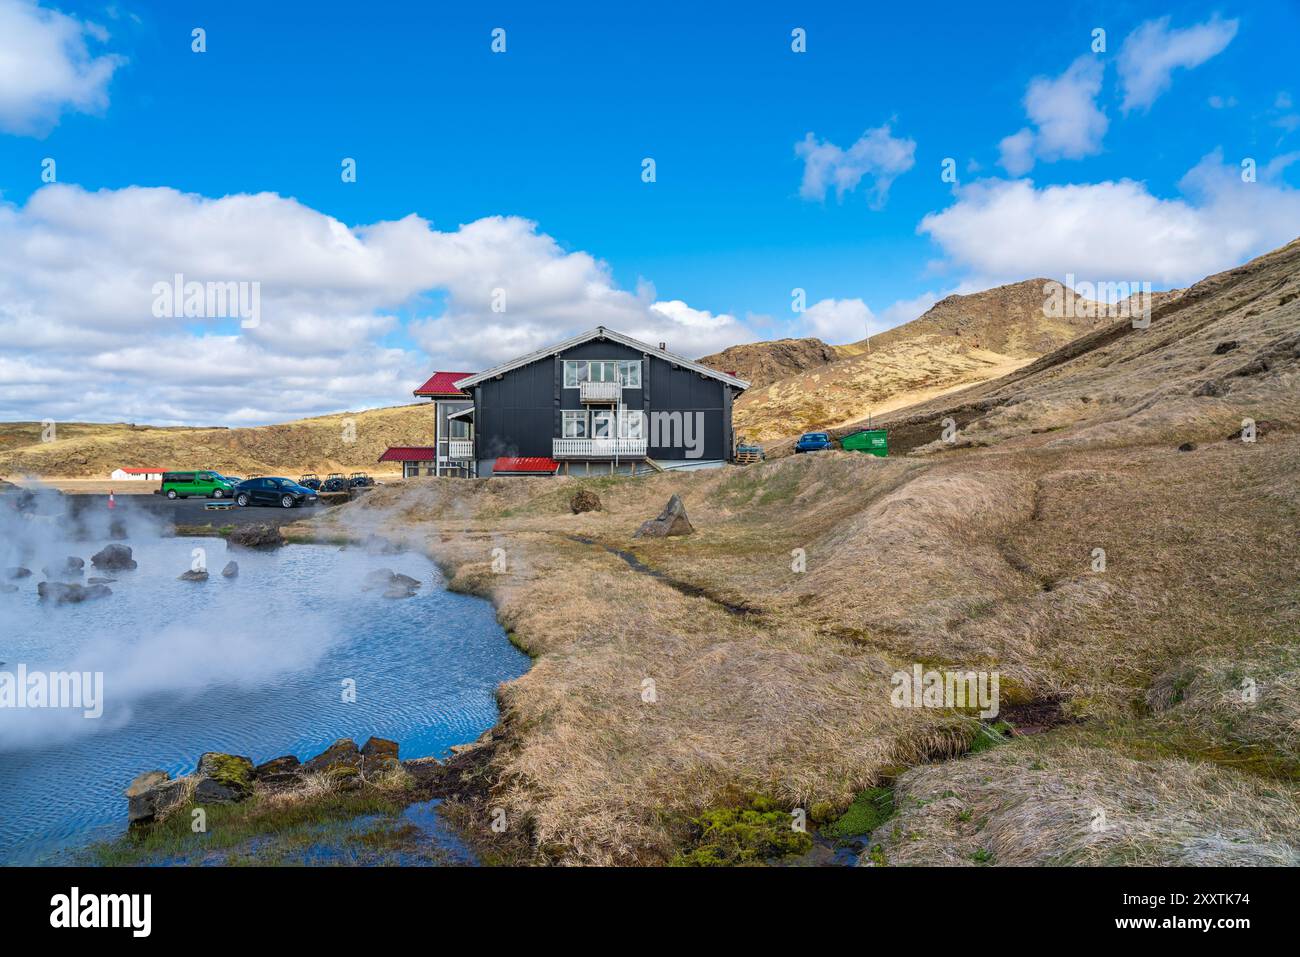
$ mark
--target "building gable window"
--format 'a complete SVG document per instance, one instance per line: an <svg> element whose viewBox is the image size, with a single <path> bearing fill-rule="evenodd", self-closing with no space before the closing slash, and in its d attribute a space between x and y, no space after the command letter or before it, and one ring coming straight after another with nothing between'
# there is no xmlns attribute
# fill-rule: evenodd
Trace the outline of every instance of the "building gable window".
<svg viewBox="0 0 1300 957"><path fill-rule="evenodd" d="M564 388L579 388L582 382L617 382L625 388L641 388L641 368L642 364L640 360L564 360Z"/></svg>

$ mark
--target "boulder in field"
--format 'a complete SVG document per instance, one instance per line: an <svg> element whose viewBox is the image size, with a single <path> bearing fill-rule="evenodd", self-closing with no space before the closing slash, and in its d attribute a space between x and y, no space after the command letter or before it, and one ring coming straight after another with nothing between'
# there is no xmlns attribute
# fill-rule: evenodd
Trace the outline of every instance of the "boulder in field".
<svg viewBox="0 0 1300 957"><path fill-rule="evenodd" d="M657 518L644 522L635 534L634 538L659 538L691 534L695 531L687 516L683 503L677 494L673 494L662 512Z"/></svg>
<svg viewBox="0 0 1300 957"><path fill-rule="evenodd" d="M129 546L114 543L108 545L91 557L91 564L95 567L107 571L134 570L138 563L134 560L132 550Z"/></svg>
<svg viewBox="0 0 1300 957"><path fill-rule="evenodd" d="M588 489L581 489L575 493L570 502L570 509L573 514L579 514L592 511L602 511L602 504L598 494Z"/></svg>
<svg viewBox="0 0 1300 957"><path fill-rule="evenodd" d="M251 523L235 526L226 537L227 547L262 548L275 548L284 544L283 538L278 527L261 523Z"/></svg>
<svg viewBox="0 0 1300 957"><path fill-rule="evenodd" d="M239 572L238 564L234 561L229 561L223 568L221 573L224 578L233 578L238 576Z"/></svg>
<svg viewBox="0 0 1300 957"><path fill-rule="evenodd" d="M178 576L178 581L207 582L209 575L206 569L191 569Z"/></svg>

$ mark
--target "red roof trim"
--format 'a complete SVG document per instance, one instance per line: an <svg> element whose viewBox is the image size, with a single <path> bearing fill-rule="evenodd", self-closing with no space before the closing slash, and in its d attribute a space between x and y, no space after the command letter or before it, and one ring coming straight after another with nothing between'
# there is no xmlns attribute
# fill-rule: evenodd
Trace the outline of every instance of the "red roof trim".
<svg viewBox="0 0 1300 957"><path fill-rule="evenodd" d="M468 397L468 395L455 387L455 383L474 374L467 372L441 372L435 372L431 378L413 392L415 396L435 396Z"/></svg>
<svg viewBox="0 0 1300 957"><path fill-rule="evenodd" d="M495 460L493 467L493 474L553 474L559 469L559 463L553 459L546 457L500 457Z"/></svg>
<svg viewBox="0 0 1300 957"><path fill-rule="evenodd" d="M405 462L410 461L434 461L437 451L432 447L390 447L379 457L378 462L391 461Z"/></svg>

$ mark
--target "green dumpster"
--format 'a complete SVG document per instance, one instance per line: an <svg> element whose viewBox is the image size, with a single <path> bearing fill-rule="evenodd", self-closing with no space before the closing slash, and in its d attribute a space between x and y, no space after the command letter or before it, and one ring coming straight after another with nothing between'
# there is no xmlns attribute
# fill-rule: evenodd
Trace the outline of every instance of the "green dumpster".
<svg viewBox="0 0 1300 957"><path fill-rule="evenodd" d="M841 442L841 446L844 450L859 451L882 457L886 457L888 453L887 438L886 430L863 430L845 437Z"/></svg>

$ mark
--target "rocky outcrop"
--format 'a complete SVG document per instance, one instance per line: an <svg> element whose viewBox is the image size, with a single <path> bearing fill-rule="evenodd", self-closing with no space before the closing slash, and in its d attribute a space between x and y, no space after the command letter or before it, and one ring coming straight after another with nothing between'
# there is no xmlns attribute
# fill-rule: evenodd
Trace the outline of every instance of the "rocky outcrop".
<svg viewBox="0 0 1300 957"><path fill-rule="evenodd" d="M178 576L178 581L207 582L209 575L206 569L191 569Z"/></svg>
<svg viewBox="0 0 1300 957"><path fill-rule="evenodd" d="M75 583L44 581L37 584L37 589L40 600L49 600L61 604L81 603L85 601L109 596L113 592L104 584L94 584L87 586Z"/></svg>
<svg viewBox="0 0 1300 957"><path fill-rule="evenodd" d="M348 737L336 741L320 754L303 763L302 770L306 773L336 772L343 769L359 770L362 763L362 755L355 742Z"/></svg>
<svg viewBox="0 0 1300 957"><path fill-rule="evenodd" d="M232 529L226 538L228 547L238 547L258 549L266 549L278 547L285 543L278 527L267 524L258 523L254 524L239 525Z"/></svg>
<svg viewBox="0 0 1300 957"><path fill-rule="evenodd" d="M132 570L138 568L137 563L133 558L132 549L128 546L114 543L108 545L92 556L91 563L94 567L107 571L113 571Z"/></svg>
<svg viewBox="0 0 1300 957"><path fill-rule="evenodd" d="M273 788L278 788L293 785L301 779L301 763L297 757L292 755L288 755L275 758L256 766L254 770L254 777L257 782Z"/></svg>
<svg viewBox="0 0 1300 957"><path fill-rule="evenodd" d="M400 765L399 754L399 746L397 742L371 736L360 749L362 758L361 769L363 776L369 778L398 769Z"/></svg>
<svg viewBox="0 0 1300 957"><path fill-rule="evenodd" d="M222 568L221 575L226 578L233 578L238 576L239 572L239 565L234 561L230 561Z"/></svg>
<svg viewBox="0 0 1300 957"><path fill-rule="evenodd" d="M422 584L418 580L404 574L396 573L386 567L372 571L365 576L362 586L363 591L383 590L383 597L394 598L407 598L412 597Z"/></svg>
<svg viewBox="0 0 1300 957"><path fill-rule="evenodd" d="M587 512L602 510L602 502L596 493L587 489L582 489L575 493L570 502L570 509L573 514L579 514Z"/></svg>
<svg viewBox="0 0 1300 957"><path fill-rule="evenodd" d="M694 529L689 520L683 503L677 494L673 494L663 511L657 518L644 522L635 534L634 538L659 538L692 534Z"/></svg>

